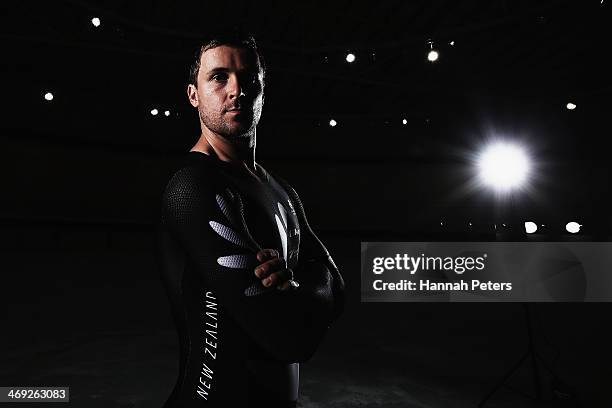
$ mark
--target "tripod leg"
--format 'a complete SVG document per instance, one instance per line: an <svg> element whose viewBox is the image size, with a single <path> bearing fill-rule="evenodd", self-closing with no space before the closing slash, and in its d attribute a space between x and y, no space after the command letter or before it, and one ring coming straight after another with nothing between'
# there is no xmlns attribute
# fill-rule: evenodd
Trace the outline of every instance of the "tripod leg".
<svg viewBox="0 0 612 408"><path fill-rule="evenodd" d="M533 374L534 386L535 392L536 398L535 396L536 401L541 401L541 397L542 393L540 375L536 356L534 351L532 349L531 355Z"/></svg>
<svg viewBox="0 0 612 408"><path fill-rule="evenodd" d="M499 390L504 383L520 366L526 359L530 355L530 350L528 350L506 373L491 390L481 401L478 405L479 408L485 407L483 406L493 394Z"/></svg>
<svg viewBox="0 0 612 408"><path fill-rule="evenodd" d="M541 383L538 365L536 352L534 342L533 331L531 323L530 313L528 304L525 304L525 309L527 324L529 344L529 349L528 354L531 354L532 367L535 393L536 397L535 396L536 401L541 401L542 391Z"/></svg>

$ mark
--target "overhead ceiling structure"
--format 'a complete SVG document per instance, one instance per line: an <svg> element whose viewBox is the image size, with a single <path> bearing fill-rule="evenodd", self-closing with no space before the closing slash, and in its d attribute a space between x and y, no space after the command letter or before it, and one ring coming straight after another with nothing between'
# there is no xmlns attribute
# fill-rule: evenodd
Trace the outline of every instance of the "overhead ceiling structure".
<svg viewBox="0 0 612 408"><path fill-rule="evenodd" d="M610 4L601 0L573 1L390 1L381 3L346 1L297 4L286 2L120 1L69 0L58 2L15 2L4 7L1 19L3 112L2 137L14 141L33 140L37 143L179 155L193 145L199 134L197 115L186 99L187 71L200 38L209 31L224 26L240 27L254 33L267 64L264 112L258 131L258 158L356 166L395 162L430 166L464 164L489 142L499 139L524 145L536 163L534 174L544 165L547 169L547 203L558 203L574 194L572 203L586 203L598 194L600 209L610 202L609 113L612 108L612 64L606 54L611 37ZM458 178L455 171L445 174L447 184ZM590 185L576 196L571 190L586 184ZM426 166L413 174L430 174ZM570 182L568 176L584 175Z"/></svg>
<svg viewBox="0 0 612 408"><path fill-rule="evenodd" d="M264 52L269 71L262 128L271 147L275 141L314 145L333 138L332 144L345 159L375 154L358 133L372 133L399 147L394 154L445 156L444 146L463 143L473 135L492 130L530 134L542 148L571 158L577 155L601 155L601 135L610 129L605 116L610 107L610 61L604 57L610 36L609 5L598 1L481 1L359 2L352 1L299 4L277 1L264 4L251 2L152 1L140 2L83 1L75 0L59 2L15 2L2 15L4 107L9 113L3 127L103 143L177 149L197 136L197 122L185 96L186 71L199 37L213 26L230 25L245 27L254 33ZM433 45L439 53L439 59L432 63L425 57ZM355 54L355 62L346 62L347 53ZM47 92L53 92L53 102L43 99ZM570 112L566 104L574 103L578 107ZM338 124L331 130L328 124L332 118ZM154 117L150 113L154 108L163 113Z"/></svg>

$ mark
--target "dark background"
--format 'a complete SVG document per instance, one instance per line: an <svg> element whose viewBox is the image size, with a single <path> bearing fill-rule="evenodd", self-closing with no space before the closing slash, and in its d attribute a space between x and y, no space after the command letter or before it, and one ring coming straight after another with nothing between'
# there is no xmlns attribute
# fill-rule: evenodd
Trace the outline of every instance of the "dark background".
<svg viewBox="0 0 612 408"><path fill-rule="evenodd" d="M155 262L153 233L164 185L199 135L196 115L185 97L187 68L199 36L209 28L224 25L247 26L257 37L268 65L264 113L258 131L258 162L289 180L301 195L310 221L338 263L348 285L349 301L344 317L334 327L312 361L302 366L301 405L307 407L473 407L525 351L527 338L523 307L518 304L360 304L358 247L361 241L548 240L610 241L612 221L610 211L609 114L611 110L610 5L607 1L418 1L289 3L285 2L100 1L6 2L1 5L2 76L0 250L2 254L0 386L71 386L71 407L159 407L172 388L177 374L178 343ZM487 406L610 406L609 304L532 304L536 345L563 383L542 372L546 401L537 403L521 396L519 391L532 392L529 364L523 366L491 400ZM498 138L521 142L535 162L528 189L502 198L474 185L473 158L486 142ZM532 237L521 233L525 219L545 225ZM573 237L563 231L568 220L583 223L583 232ZM426 60L429 38L441 55L434 64ZM345 62L347 52L356 54L356 62ZM91 25L91 17L101 18L100 28ZM568 101L577 104L576 110L566 110ZM52 102L42 97L52 91Z"/></svg>

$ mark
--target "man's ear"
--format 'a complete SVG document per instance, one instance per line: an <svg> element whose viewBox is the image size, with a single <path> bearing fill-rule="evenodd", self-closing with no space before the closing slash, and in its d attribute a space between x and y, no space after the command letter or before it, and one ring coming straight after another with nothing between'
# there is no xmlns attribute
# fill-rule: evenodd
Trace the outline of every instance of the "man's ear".
<svg viewBox="0 0 612 408"><path fill-rule="evenodd" d="M187 94L190 104L194 107L198 107L199 103L198 92L197 94L197 89L194 84L189 84L187 88Z"/></svg>

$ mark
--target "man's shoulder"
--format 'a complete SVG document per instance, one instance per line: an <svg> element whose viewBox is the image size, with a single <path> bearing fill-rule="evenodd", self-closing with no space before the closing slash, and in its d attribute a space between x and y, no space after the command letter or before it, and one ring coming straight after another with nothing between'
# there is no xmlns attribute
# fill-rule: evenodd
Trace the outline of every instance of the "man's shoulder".
<svg viewBox="0 0 612 408"><path fill-rule="evenodd" d="M196 160L192 157L186 157L170 178L165 187L164 194L165 199L171 198L176 199L193 199L203 195L214 192L215 187L219 180L219 173L215 167L210 165L204 160Z"/></svg>

